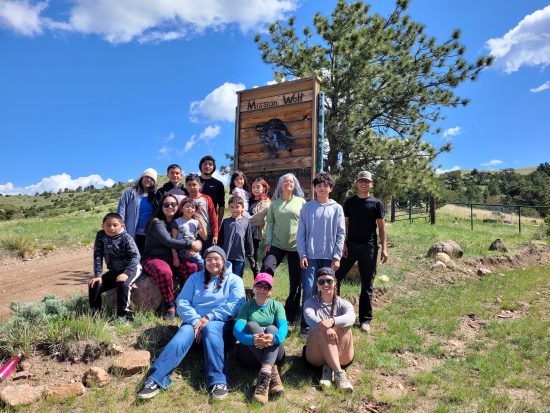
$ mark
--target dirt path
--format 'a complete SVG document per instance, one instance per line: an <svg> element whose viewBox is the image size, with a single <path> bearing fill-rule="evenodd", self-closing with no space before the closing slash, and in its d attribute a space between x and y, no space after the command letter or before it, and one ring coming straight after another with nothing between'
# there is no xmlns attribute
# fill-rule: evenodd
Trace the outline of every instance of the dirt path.
<svg viewBox="0 0 550 413"><path fill-rule="evenodd" d="M10 312L9 306L12 301L32 302L42 299L47 292L59 296L66 297L76 293L86 293L87 291L85 283L92 270L92 258L93 254L91 245L71 250L57 250L45 256L26 261L11 258L0 260L0 320L6 318Z"/></svg>

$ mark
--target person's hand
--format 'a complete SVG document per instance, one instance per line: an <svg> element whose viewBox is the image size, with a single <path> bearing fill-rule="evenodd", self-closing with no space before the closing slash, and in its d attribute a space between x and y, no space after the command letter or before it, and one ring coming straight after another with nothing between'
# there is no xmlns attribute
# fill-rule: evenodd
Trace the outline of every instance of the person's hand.
<svg viewBox="0 0 550 413"><path fill-rule="evenodd" d="M386 263L388 260L388 253L386 248L383 248L381 252L381 261L382 263Z"/></svg>
<svg viewBox="0 0 550 413"><path fill-rule="evenodd" d="M334 327L335 322L333 318L323 319L319 324L319 328L323 331L325 332L329 329L330 329Z"/></svg>
<svg viewBox="0 0 550 413"><path fill-rule="evenodd" d="M337 345L339 341L338 336L336 332L333 328L329 328L325 333L329 341L333 341Z"/></svg>
<svg viewBox="0 0 550 413"><path fill-rule="evenodd" d="M96 277L92 278L88 281L88 285L91 289L95 284L100 284L102 283L102 279L101 276Z"/></svg>
<svg viewBox="0 0 550 413"><path fill-rule="evenodd" d="M199 240L194 240L191 245L191 248L195 251L201 251L202 247L202 242Z"/></svg>
<svg viewBox="0 0 550 413"><path fill-rule="evenodd" d="M273 345L274 341L274 338L272 334L260 333L254 335L254 347L262 349Z"/></svg>
<svg viewBox="0 0 550 413"><path fill-rule="evenodd" d="M271 246L271 244L266 242L265 244L264 251L264 255L267 255L269 253Z"/></svg>
<svg viewBox="0 0 550 413"><path fill-rule="evenodd" d="M128 275L124 273L121 273L123 274L119 274L116 278L116 281L119 282L124 282L128 279Z"/></svg>
<svg viewBox="0 0 550 413"><path fill-rule="evenodd" d="M177 268L179 267L181 263L180 262L179 257L175 256L174 258L173 256L173 265L176 269Z"/></svg>
<svg viewBox="0 0 550 413"><path fill-rule="evenodd" d="M347 258L348 256L348 250L346 242L344 244L342 256L343 257Z"/></svg>
<svg viewBox="0 0 550 413"><path fill-rule="evenodd" d="M300 266L302 269L306 269L308 266L308 259L306 257L302 257L304 258L301 258L300 262Z"/></svg>
<svg viewBox="0 0 550 413"><path fill-rule="evenodd" d="M194 326L194 336L196 343L200 343L202 335L202 330L204 327L209 321L210 320L206 317L201 317Z"/></svg>
<svg viewBox="0 0 550 413"><path fill-rule="evenodd" d="M216 236L217 237L213 237L212 240L212 245L217 245L218 237Z"/></svg>
<svg viewBox="0 0 550 413"><path fill-rule="evenodd" d="M186 255L189 257L194 257L197 253L197 251L195 251L191 249L189 250L188 251Z"/></svg>
<svg viewBox="0 0 550 413"><path fill-rule="evenodd" d="M332 270L336 272L340 267L340 260L335 258L334 257L331 263L331 266Z"/></svg>

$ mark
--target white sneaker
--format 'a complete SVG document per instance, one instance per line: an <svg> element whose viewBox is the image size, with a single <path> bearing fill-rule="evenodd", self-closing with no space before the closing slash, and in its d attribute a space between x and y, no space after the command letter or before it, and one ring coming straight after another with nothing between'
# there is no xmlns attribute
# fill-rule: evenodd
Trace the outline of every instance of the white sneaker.
<svg viewBox="0 0 550 413"><path fill-rule="evenodd" d="M369 322L365 321L366 322L361 323L360 328L360 330L366 333L366 334L370 334L371 327Z"/></svg>
<svg viewBox="0 0 550 413"><path fill-rule="evenodd" d="M336 387L340 390L347 392L351 392L353 391L353 387L347 376L346 372L344 370L340 370L340 371L335 372L335 381Z"/></svg>
<svg viewBox="0 0 550 413"><path fill-rule="evenodd" d="M321 378L319 382L319 385L323 388L328 388L332 385L333 377L333 372L332 370L329 366L325 365L323 367Z"/></svg>

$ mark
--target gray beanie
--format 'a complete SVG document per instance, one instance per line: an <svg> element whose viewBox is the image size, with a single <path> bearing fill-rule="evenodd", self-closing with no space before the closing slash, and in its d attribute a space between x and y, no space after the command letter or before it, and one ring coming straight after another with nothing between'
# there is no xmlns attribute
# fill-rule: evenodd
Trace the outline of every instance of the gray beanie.
<svg viewBox="0 0 550 413"><path fill-rule="evenodd" d="M204 260L210 253L218 253L223 259L225 263L227 261L227 257L225 252L221 247L217 245L213 245L205 250L204 256Z"/></svg>

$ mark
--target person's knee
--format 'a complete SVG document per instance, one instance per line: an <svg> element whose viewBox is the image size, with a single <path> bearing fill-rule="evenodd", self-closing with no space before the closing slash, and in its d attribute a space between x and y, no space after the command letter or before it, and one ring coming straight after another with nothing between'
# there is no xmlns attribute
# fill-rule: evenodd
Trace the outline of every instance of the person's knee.
<svg viewBox="0 0 550 413"><path fill-rule="evenodd" d="M265 328L265 333L272 334L276 334L278 332L278 328L277 327L273 325L270 325Z"/></svg>
<svg viewBox="0 0 550 413"><path fill-rule="evenodd" d="M244 331L249 334L257 334L262 332L262 329L257 322L253 321L249 321L245 326Z"/></svg>
<svg viewBox="0 0 550 413"><path fill-rule="evenodd" d="M204 339L207 339L212 336L219 337L220 341L222 339L223 323L221 322L212 322L212 321L205 324L202 330L202 334Z"/></svg>

